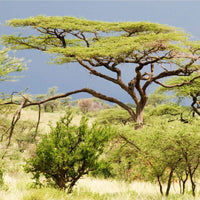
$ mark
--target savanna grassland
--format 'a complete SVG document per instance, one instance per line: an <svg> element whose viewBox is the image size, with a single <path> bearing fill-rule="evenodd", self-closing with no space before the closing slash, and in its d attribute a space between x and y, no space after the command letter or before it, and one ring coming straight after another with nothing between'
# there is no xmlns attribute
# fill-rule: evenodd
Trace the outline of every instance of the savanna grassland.
<svg viewBox="0 0 200 200"><path fill-rule="evenodd" d="M52 55L50 63L61 65L64 64L77 63L90 74L107 81L118 88L132 99L132 104L102 93L88 87L68 92L64 94L57 94L57 87L49 88L47 94L25 94L26 91L14 92L10 95L0 93L0 159L0 200L58 200L70 199L100 200L185 199L200 198L199 190L200 186L200 125L199 120L200 110L200 73L200 41L193 41L189 35L178 28L151 22L114 22L94 21L81 18L65 16L39 16L22 19L13 19L5 23L12 28L16 28L13 35L2 35L0 43L8 48L0 50L0 81L6 81L16 79L9 73L20 72L26 69L26 64L22 60L8 55L8 50L37 50ZM71 95L78 93L88 93L95 98L71 100ZM153 83L160 86L154 93L148 94ZM125 69L130 67L130 76L127 80ZM185 106L182 100L187 98L189 106ZM107 105L104 101L112 103Z"/></svg>
<svg viewBox="0 0 200 200"><path fill-rule="evenodd" d="M36 185L36 180L32 179L32 173L25 173L24 168L27 159L35 155L35 144L32 138L37 120L38 112L34 109L24 109L21 118L12 138L12 142L6 153L2 162L2 170L3 174L0 195L0 200L89 200L126 200L173 199L181 199L185 200L193 199L190 181L188 180L185 186L185 194L180 194L180 189L178 181L178 172L174 171L171 181L170 193L167 197L161 195L159 185L151 168L147 167L148 163L144 165L139 165L137 159L138 155L134 154L135 148L128 146L128 143L117 137L119 136L113 136L113 139L107 146L102 157L108 159L112 166L109 176L104 172L98 172L94 174L90 173L80 178L74 187L73 191L69 194L65 191L59 189L52 184L48 184L43 176L41 182ZM96 120L101 124L108 123L118 129L117 134L125 135L132 141L131 133L134 132L132 123L128 121L124 122L127 117L127 113L117 107L108 107L103 109L84 112L81 108L74 107L74 116L72 123L75 125L79 124L82 115L86 115L89 120L89 126ZM37 136L37 142L40 142L42 135L47 134L50 130L49 124L55 127L56 123L61 117L65 115L65 111L59 109L53 112L46 112L42 111L38 135ZM152 153L151 161L158 162L158 166L152 162L158 170L163 167L163 162L159 159L159 152L154 152L152 142L142 146L142 141L137 142L140 138L135 137L135 142L143 149L148 148ZM156 109L150 106L146 111L146 117L151 116L146 123L151 123L155 117L159 118L160 112L164 116L165 109L161 107ZM169 170L168 168L162 178L163 194L167 187ZM199 191L200 183L198 183L199 175L198 169L195 175L196 193L195 199L200 198ZM146 137L148 132L150 138L154 141L155 129L151 132L144 128L143 131L146 135L141 136L145 141L149 137ZM162 126L170 135L170 130L176 126L181 126L183 122L172 122L168 130L163 123ZM179 119L179 115L166 116L168 120ZM178 112L177 107L171 105L171 112ZM10 114L3 117L9 121ZM198 128L198 119L194 127ZM161 140L157 135L156 137L157 142ZM117 157L121 159L121 162L116 161ZM160 129L158 122L154 124ZM169 156L172 152L168 154L160 156ZM187 131L186 126L183 130ZM166 141L173 136L170 136ZM152 146L149 148L148 145ZM169 111L169 106L167 110ZM187 109L183 107L182 109ZM3 145L2 152L3 153Z"/></svg>

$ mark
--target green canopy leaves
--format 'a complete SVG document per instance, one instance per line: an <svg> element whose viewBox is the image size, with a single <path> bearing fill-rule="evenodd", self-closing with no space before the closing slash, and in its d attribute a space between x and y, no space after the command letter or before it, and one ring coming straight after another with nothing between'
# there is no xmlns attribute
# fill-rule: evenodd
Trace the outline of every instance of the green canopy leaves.
<svg viewBox="0 0 200 200"><path fill-rule="evenodd" d="M82 18L78 18L67 16L62 17L60 16L38 16L34 17L30 17L25 19L13 19L7 22L8 26L19 27L25 27L27 26L32 27L37 29L38 27L40 28L55 29L62 29L66 31L67 32L71 31L92 32L98 31L107 32L111 32L113 31L118 32L122 32L120 31L126 32L130 34L132 34L140 32L157 32L155 33L168 32L173 30L176 28L169 27L165 25L161 25L156 23L144 22L109 22L95 21L87 20Z"/></svg>
<svg viewBox="0 0 200 200"><path fill-rule="evenodd" d="M10 73L16 72L20 72L25 69L26 65L26 63L22 63L23 59L20 59L13 56L9 56L8 53L9 50L7 49L2 49L0 52L0 81L4 81L13 80L17 77L15 76L11 76Z"/></svg>
<svg viewBox="0 0 200 200"><path fill-rule="evenodd" d="M184 85L180 87L166 88L162 87L158 88L157 92L162 92L173 91L174 94L178 97L187 97L192 95L196 96L197 93L200 93L200 78L197 78L189 84L184 84ZM189 76L185 76L175 77L171 78L166 81L165 82L166 85L175 85L184 82L191 82L189 81L196 77L197 77L198 73L193 73L193 74Z"/></svg>
<svg viewBox="0 0 200 200"><path fill-rule="evenodd" d="M61 60L67 62L76 61L77 58L85 59L100 58L115 58L119 59L130 58L136 60L137 58L136 54L142 54L143 56L144 51L153 50L151 52L177 50L183 50L179 43L183 41L187 40L186 34L176 28L155 23L145 22L111 22L93 21L72 17L60 17L56 16L52 17L40 16L32 17L25 19L14 19L7 22L8 25L15 27L23 27L21 28L30 27L38 31L41 34L36 36L31 35L27 36L3 36L4 44L16 49L37 49L59 55L63 55L65 59L61 56Z"/></svg>

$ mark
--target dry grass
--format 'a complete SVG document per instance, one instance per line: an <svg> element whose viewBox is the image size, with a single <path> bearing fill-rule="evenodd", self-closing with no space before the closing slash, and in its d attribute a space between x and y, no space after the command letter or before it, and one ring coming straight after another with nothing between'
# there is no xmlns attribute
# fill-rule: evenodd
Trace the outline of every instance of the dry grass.
<svg viewBox="0 0 200 200"><path fill-rule="evenodd" d="M8 187L8 190L0 190L0 200L189 200L193 199L191 194L181 195L178 194L178 186L172 186L170 195L168 198L160 196L158 185L147 182L137 181L130 183L109 179L102 179L87 177L85 177L79 180L72 194L67 194L66 192L53 188L45 188L37 189L32 187L32 180L29 174L25 174L22 169L16 173L7 173L4 178L5 183ZM197 194L196 200L200 198Z"/></svg>
<svg viewBox="0 0 200 200"><path fill-rule="evenodd" d="M35 189L30 187L31 183L31 179L28 175L21 173L20 175L14 176L6 175L5 178L6 184L10 186L8 191L0 191L0 200L180 200L189 200L193 199L192 196L187 194L183 196L176 194L172 191L170 192L172 193L168 198L160 196L157 185L145 182L139 182L135 181L135 182L129 184L123 181L109 180L90 178L87 177L79 181L73 193L71 194L66 194L65 192L52 188L47 188ZM199 199L198 197L195 199Z"/></svg>
<svg viewBox="0 0 200 200"><path fill-rule="evenodd" d="M46 133L47 132L50 130L50 126L48 125L52 124L54 127L56 123L60 118L64 116L66 112L64 110L63 112L59 111L60 112L49 113L51 112L42 112L41 115L40 121L39 130ZM36 111L28 109L24 109L22 112L21 116L21 120L25 121L32 120L30 121L35 121L37 124L38 116L38 111ZM71 123L79 125L78 124L80 121L81 117L80 115L76 115Z"/></svg>

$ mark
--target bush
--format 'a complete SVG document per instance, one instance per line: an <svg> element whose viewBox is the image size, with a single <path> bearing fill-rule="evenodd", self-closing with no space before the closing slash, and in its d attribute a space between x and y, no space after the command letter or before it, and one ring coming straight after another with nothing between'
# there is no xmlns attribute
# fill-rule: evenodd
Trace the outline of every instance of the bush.
<svg viewBox="0 0 200 200"><path fill-rule="evenodd" d="M132 121L132 120L129 115L127 111L121 108L117 107L113 107L109 109L105 109L99 112L98 115L97 119L98 123L105 124L105 123L110 124L108 123L113 124L124 124L124 126L128 122Z"/></svg>
<svg viewBox="0 0 200 200"><path fill-rule="evenodd" d="M72 192L72 188L76 183L83 175L87 174L91 171L97 169L100 164L98 160L99 156L102 154L106 143L109 139L113 132L110 127L102 126L98 126L95 122L90 129L88 126L88 120L83 116L81 120L79 126L71 125L72 117L73 119L71 112L59 120L55 128L51 127L51 131L48 135L44 136L42 140L38 145L36 149L36 156L29 159L26 164L25 171L33 173L35 179L39 179L40 175L44 175L48 179L53 181L59 188L64 189L68 189L68 193Z"/></svg>

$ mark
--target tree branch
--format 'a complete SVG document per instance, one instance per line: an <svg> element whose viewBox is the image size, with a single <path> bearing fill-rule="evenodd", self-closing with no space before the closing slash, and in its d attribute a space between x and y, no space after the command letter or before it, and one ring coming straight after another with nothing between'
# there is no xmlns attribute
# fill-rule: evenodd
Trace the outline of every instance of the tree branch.
<svg viewBox="0 0 200 200"><path fill-rule="evenodd" d="M89 88L82 88L84 89L77 90L63 94L57 95L37 102L32 102L28 100L29 99L23 97L23 102L22 100L21 104L16 102L11 101L0 105L7 105L9 104L20 105L19 109L17 110L13 116L12 123L11 121L11 126L6 132L6 134L9 130L8 142L7 147L9 147L15 126L20 118L21 113L22 109L28 107L37 105L39 108L39 112L38 119L36 127L36 131L34 136L34 140L36 138L38 130L40 119L41 108L41 104L43 104L50 101L62 98L75 94L83 92L88 93L95 97L114 103L115 103L127 111L133 119L135 122L136 120L136 115L132 108L123 103L117 99L112 97L107 96L103 94L96 92L96 91ZM5 134L5 132L2 136L2 139Z"/></svg>
<svg viewBox="0 0 200 200"><path fill-rule="evenodd" d="M34 137L34 140L36 144L36 138L38 133L39 123L40 125L41 111L41 106L39 103L38 108L38 120L36 126Z"/></svg>
<svg viewBox="0 0 200 200"><path fill-rule="evenodd" d="M79 39L83 40L86 44L87 47L90 47L90 45L87 39L83 33L84 32L73 33L72 31L68 33L70 33L70 34L78 38ZM79 34L80 34L80 35L79 36Z"/></svg>
<svg viewBox="0 0 200 200"><path fill-rule="evenodd" d="M118 105L126 110L127 110L134 120L136 119L135 112L128 106L117 99L112 97L107 96L103 94L96 92L96 91L89 88L82 88L84 89L77 90L63 94L54 96L54 97L47 98L47 99L39 101L40 102L31 102L27 103L24 107L26 107L30 106L43 104L49 101L55 100L56 99L63 98L69 96L73 94L81 93L83 92L91 94L93 96L107 101L118 104Z"/></svg>
<svg viewBox="0 0 200 200"><path fill-rule="evenodd" d="M191 106L194 112L198 114L200 117L200 113L198 109L198 105L197 104L197 109L194 105L198 103L196 102L198 101L196 96L195 96L191 94L192 98L193 98L193 102L192 102Z"/></svg>
<svg viewBox="0 0 200 200"><path fill-rule="evenodd" d="M111 71L116 72L117 74L117 79L115 79L111 77L101 73L90 67L85 63L82 60L78 59L77 60L79 63L80 64L85 68L90 71L90 73L96 76L100 77L104 79L112 82L118 85L124 90L132 97L135 102L136 100L136 94L132 91L134 90L130 90L128 86L125 84L124 83L121 79L121 71L114 67L114 64L112 67L108 66L106 66L105 62L103 65L108 69Z"/></svg>
<svg viewBox="0 0 200 200"><path fill-rule="evenodd" d="M11 140L14 128L15 128L15 126L20 118L22 109L24 108L27 102L27 98L26 100L25 97L21 103L20 107L19 108L15 113L13 116L10 129L8 137L8 141L7 148L8 148L11 142Z"/></svg>
<svg viewBox="0 0 200 200"><path fill-rule="evenodd" d="M77 60L79 63L80 64L89 71L91 72L89 73L102 78L112 82L118 84L118 83L117 79L115 79L109 76L103 74L97 71L90 67L86 64L80 59L77 59Z"/></svg>
<svg viewBox="0 0 200 200"><path fill-rule="evenodd" d="M154 82L166 88L169 88L180 87L184 85L187 85L191 83L197 79L200 78L200 74L199 76L197 76L190 80L185 82L183 82L179 84L170 85L166 85L160 82L161 81L154 80Z"/></svg>

